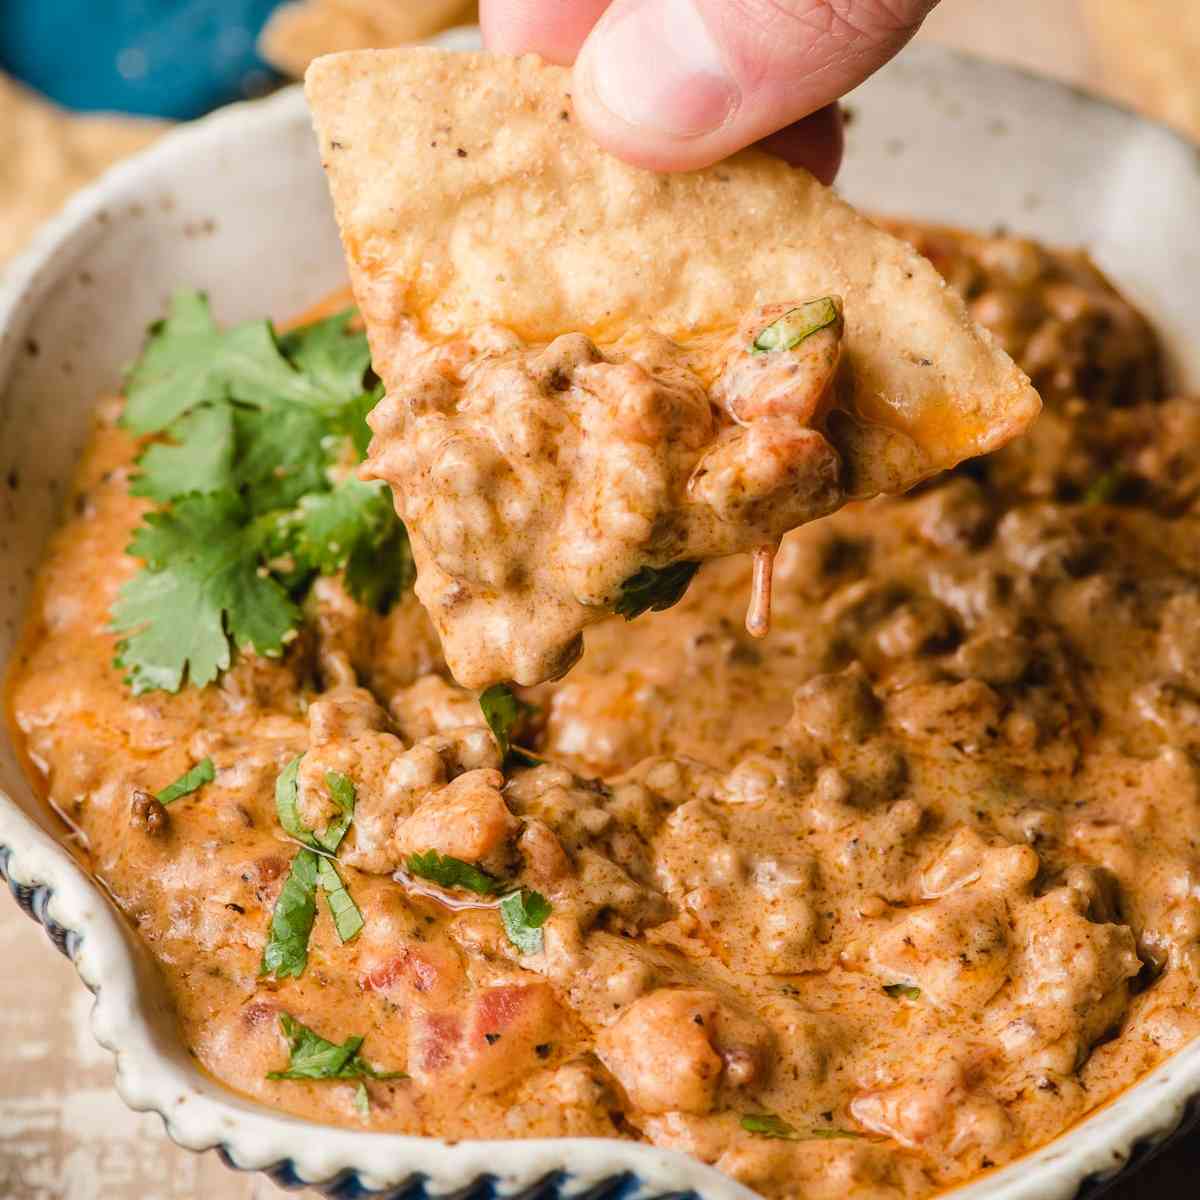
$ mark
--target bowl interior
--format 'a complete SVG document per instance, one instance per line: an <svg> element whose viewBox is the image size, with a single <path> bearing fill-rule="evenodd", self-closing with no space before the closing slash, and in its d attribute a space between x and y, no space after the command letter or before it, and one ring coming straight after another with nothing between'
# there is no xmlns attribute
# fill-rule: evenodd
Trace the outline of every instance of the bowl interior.
<svg viewBox="0 0 1200 1200"><path fill-rule="evenodd" d="M210 293L218 319L227 322L267 314L281 319L302 309L345 281L342 257L303 97L294 89L267 102L230 111L171 136L76 200L22 262L9 269L0 308L0 665L11 653L34 573L89 427L95 398L118 388L123 368L176 287L201 287ZM854 94L848 163L840 186L853 201L873 211L982 228L1000 225L1056 243L1085 245L1166 333L1180 382L1200 383L1200 159L1169 132L1056 85L922 46ZM0 786L43 831L55 828L22 776L10 737L0 733ZM143 989L134 1001L165 1044L171 1038L165 1002L138 950ZM1052 1187L1030 1193L1000 1177L972 1187L971 1195L1049 1198L1069 1193ZM205 1094L217 1091L187 1066Z"/></svg>

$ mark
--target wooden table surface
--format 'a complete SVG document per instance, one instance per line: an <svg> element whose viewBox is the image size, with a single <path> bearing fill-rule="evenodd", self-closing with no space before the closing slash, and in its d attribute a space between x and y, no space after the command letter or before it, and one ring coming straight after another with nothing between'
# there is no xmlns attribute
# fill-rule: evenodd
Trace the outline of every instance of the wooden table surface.
<svg viewBox="0 0 1200 1200"><path fill-rule="evenodd" d="M112 1091L112 1060L92 1039L86 1022L92 1000L68 963L51 949L42 932L9 902L0 900L0 1200L266 1200L287 1194L261 1177L232 1173L212 1154L198 1155L178 1149L167 1140L158 1117L130 1113ZM945 0L921 35L1081 82L1098 82L1073 0ZM1111 1200L1193 1200L1200 1192L1200 1141L1198 1137L1152 1163L1131 1181L1110 1193Z"/></svg>

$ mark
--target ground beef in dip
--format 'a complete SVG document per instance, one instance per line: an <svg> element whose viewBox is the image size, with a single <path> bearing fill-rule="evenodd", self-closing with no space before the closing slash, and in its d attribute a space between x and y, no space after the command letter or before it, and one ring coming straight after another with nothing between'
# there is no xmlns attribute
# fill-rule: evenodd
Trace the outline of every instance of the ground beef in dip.
<svg viewBox="0 0 1200 1200"><path fill-rule="evenodd" d="M507 680L530 685L565 674L583 650L582 630L615 611L635 615L637 582L663 569L679 585L655 590L655 607L667 607L688 584L698 561L756 549L770 555L787 531L838 508L845 501L840 456L823 434L842 348L841 301L829 298L768 306L752 313L739 329L697 337L685 346L643 329L602 350L581 333L562 335L548 345L527 347L509 330L486 326L467 339L431 345L410 322L396 358L405 363L400 380L371 414L372 441L367 474L392 484L399 513L411 532L418 569L418 594L433 616L453 678L472 688ZM765 350L761 337L788 324L795 347ZM766 609L750 625L765 634Z"/></svg>
<svg viewBox="0 0 1200 1200"><path fill-rule="evenodd" d="M1049 409L1030 441L895 500L853 506L785 538L776 567L775 631L757 642L742 627L749 564L735 558L703 568L683 603L668 613L596 626L585 658L566 679L525 693L541 707L524 738L543 763L505 766L473 695L450 683L425 614L411 597L383 618L354 605L335 578L317 584L305 630L281 661L242 656L214 687L131 697L113 666L107 610L134 565L121 551L144 506L126 490L133 447L107 405L81 468L72 517L50 547L12 683L12 712L46 796L86 837L91 862L159 963L191 1053L230 1087L287 1111L340 1125L456 1137L587 1135L640 1138L689 1152L769 1196L829 1200L920 1197L1022 1155L1102 1104L1200 1031L1200 508L1200 404L1161 396L1158 350L1142 319L1082 260L1012 238L913 232L1044 389ZM321 910L303 976L275 982L259 975L268 923L295 848L282 838L272 792L281 769L303 751L299 790L308 822L327 771L352 777L359 804L339 857L365 927L344 946ZM413 851L433 848L539 892L553 905L538 952L521 954L488 899L450 904L391 876ZM281 1012L335 1041L360 1034L371 1065L407 1077L359 1082L268 1080L289 1061ZM574 342L553 362L514 357L509 369L563 375L620 369ZM216 780L164 809L146 797L208 755Z"/></svg>

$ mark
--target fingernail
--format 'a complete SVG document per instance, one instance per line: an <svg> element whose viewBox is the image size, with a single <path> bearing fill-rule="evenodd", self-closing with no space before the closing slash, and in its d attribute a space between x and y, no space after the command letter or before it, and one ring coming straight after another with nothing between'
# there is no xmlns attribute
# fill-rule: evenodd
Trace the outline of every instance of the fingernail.
<svg viewBox="0 0 1200 1200"><path fill-rule="evenodd" d="M641 0L630 7L619 6L609 10L587 42L584 51L586 77L597 100L614 115L630 125L681 138L696 137L720 128L735 110L740 99L740 92L724 63L718 47L693 0Z"/></svg>

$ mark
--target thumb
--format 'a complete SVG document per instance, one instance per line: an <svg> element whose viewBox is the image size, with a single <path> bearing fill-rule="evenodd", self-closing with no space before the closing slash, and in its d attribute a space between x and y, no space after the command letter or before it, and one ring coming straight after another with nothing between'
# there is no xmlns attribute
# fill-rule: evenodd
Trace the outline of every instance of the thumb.
<svg viewBox="0 0 1200 1200"><path fill-rule="evenodd" d="M614 0L585 41L575 66L575 98L578 111L594 137L609 151L636 164L662 170L688 170L711 164L829 104L867 78L905 45L938 0Z"/></svg>

